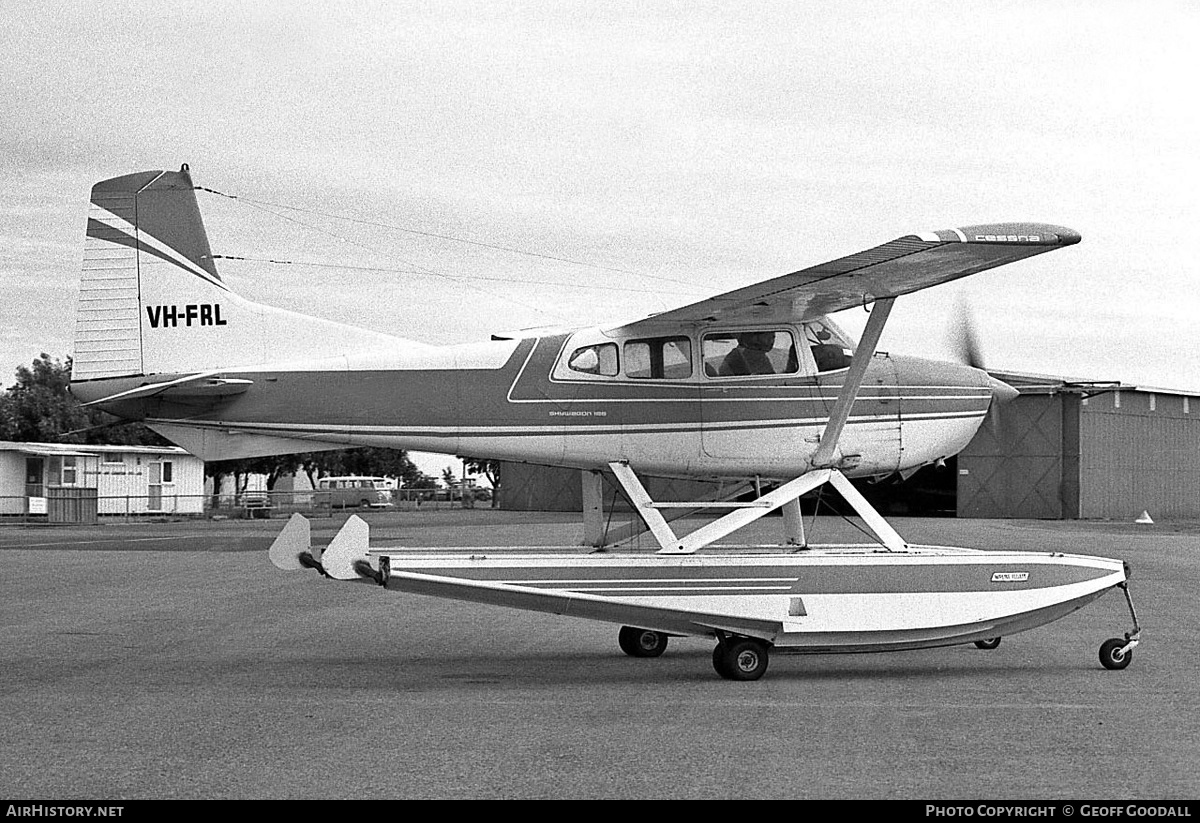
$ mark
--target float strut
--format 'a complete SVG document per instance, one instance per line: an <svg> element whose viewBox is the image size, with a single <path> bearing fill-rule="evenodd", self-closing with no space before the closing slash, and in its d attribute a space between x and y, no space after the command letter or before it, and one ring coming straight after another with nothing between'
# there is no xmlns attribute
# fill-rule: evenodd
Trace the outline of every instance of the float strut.
<svg viewBox="0 0 1200 823"><path fill-rule="evenodd" d="M1126 643L1121 649L1122 655L1130 651L1140 644L1140 627L1129 590L1128 585L1128 580L1118 584L1125 596L1133 623L1133 627L1132 631L1125 634Z"/></svg>

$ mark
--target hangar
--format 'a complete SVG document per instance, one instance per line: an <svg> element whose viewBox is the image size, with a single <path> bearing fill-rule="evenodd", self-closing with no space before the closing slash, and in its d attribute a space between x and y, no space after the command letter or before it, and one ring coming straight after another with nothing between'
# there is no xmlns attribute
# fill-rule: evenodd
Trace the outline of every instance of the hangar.
<svg viewBox="0 0 1200 823"><path fill-rule="evenodd" d="M969 446L943 466L925 468L903 481L855 482L875 506L890 515L951 516L969 518L1090 519L1132 520L1145 510L1155 518L1188 518L1200 516L1200 410L1196 394L1174 390L997 371L991 374L1019 390L1017 398L1002 406L994 407ZM502 466L498 505L507 509L579 511L583 501L578 471L507 462ZM658 499L696 499L715 488L714 484L660 480L649 490ZM606 508L615 501L613 484L607 484L605 498Z"/></svg>
<svg viewBox="0 0 1200 823"><path fill-rule="evenodd" d="M1200 516L1200 409L1194 409L1196 394L1112 383L1083 382L1015 374L993 373L1019 390L1021 394L984 425L956 461L956 513L961 517L997 517L1057 519L1131 519L1146 510L1156 517L1179 518Z"/></svg>

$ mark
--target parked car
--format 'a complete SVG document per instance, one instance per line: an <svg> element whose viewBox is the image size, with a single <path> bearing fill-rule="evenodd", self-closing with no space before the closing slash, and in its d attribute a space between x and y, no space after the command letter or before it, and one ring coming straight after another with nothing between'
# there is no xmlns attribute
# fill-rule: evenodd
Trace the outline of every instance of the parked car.
<svg viewBox="0 0 1200 823"><path fill-rule="evenodd" d="M391 490L386 479L382 477L356 476L343 476L319 478L317 490L318 494L317 499L318 505L340 508L350 507L375 508L389 507L393 505Z"/></svg>

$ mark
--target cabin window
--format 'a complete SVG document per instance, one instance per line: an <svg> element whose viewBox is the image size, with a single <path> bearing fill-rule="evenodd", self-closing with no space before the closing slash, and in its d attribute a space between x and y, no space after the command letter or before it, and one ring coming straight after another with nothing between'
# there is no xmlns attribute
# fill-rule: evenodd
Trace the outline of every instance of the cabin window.
<svg viewBox="0 0 1200 823"><path fill-rule="evenodd" d="M624 343L625 376L634 379L688 379L692 374L691 343L689 338L682 336L671 336L631 340Z"/></svg>
<svg viewBox="0 0 1200 823"><path fill-rule="evenodd" d="M785 330L771 329L720 331L705 335L702 344L705 373L711 377L729 377L796 373L799 369L796 347L791 333Z"/></svg>
<svg viewBox="0 0 1200 823"><path fill-rule="evenodd" d="M849 367L853 354L853 347L840 331L831 325L817 321L805 324L804 333L818 372L832 371Z"/></svg>
<svg viewBox="0 0 1200 823"><path fill-rule="evenodd" d="M568 366L572 371L603 376L616 376L619 370L618 351L616 344L612 343L605 343L576 349L568 359Z"/></svg>

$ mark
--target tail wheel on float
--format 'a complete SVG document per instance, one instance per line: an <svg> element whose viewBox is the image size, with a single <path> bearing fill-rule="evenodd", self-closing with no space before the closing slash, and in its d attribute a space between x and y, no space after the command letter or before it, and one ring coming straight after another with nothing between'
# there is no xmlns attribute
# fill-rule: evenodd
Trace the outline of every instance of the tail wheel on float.
<svg viewBox="0 0 1200 823"><path fill-rule="evenodd" d="M1128 649L1124 648L1130 643L1127 639L1113 638L1104 642L1100 648L1099 655L1100 661L1105 668L1112 670L1118 670L1126 668L1132 660L1132 648Z"/></svg>
<svg viewBox="0 0 1200 823"><path fill-rule="evenodd" d="M620 629L618 637L619 646L628 656L645 658L661 656L666 649L668 641L668 635L650 630L626 626Z"/></svg>
<svg viewBox="0 0 1200 823"><path fill-rule="evenodd" d="M987 650L995 649L1001 644L1001 637L996 637L988 639L975 641L974 644L977 648Z"/></svg>
<svg viewBox="0 0 1200 823"><path fill-rule="evenodd" d="M751 681L760 679L767 669L769 660L768 643L752 638L734 638L727 640L721 640L713 651L713 664L715 669L723 678L738 681Z"/></svg>

